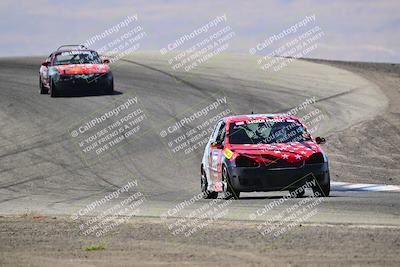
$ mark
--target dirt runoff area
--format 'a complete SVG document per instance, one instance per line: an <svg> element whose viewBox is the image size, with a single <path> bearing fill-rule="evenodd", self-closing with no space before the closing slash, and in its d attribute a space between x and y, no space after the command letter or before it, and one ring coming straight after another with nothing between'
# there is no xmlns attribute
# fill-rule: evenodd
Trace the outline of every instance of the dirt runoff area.
<svg viewBox="0 0 400 267"><path fill-rule="evenodd" d="M0 217L0 266L152 266L222 266L350 266L400 266L400 260L400 228L387 226L319 225L300 224L277 238L260 234L257 222L219 221L188 237L172 234L168 227L168 221L161 222L159 218L132 218L102 238L82 236L79 232L79 223L68 218L29 215L18 217Z"/></svg>
<svg viewBox="0 0 400 267"><path fill-rule="evenodd" d="M400 76L400 64L365 63L317 60L309 60L317 63L326 64L353 72L372 82L379 86L383 94L387 97L389 104L385 112L378 115L375 119L357 124L343 131L334 133L328 137L327 144L324 146L330 158L331 179L344 182L388 184L400 185Z"/></svg>

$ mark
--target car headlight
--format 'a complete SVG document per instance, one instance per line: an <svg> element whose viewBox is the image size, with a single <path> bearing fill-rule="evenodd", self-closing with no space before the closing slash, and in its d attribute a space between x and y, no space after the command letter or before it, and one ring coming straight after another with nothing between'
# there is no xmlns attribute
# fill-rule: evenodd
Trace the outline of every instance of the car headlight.
<svg viewBox="0 0 400 267"><path fill-rule="evenodd" d="M324 163L324 157L322 153L320 152L316 152L318 153L315 153L308 158L305 162L307 164L311 164Z"/></svg>
<svg viewBox="0 0 400 267"><path fill-rule="evenodd" d="M254 160L248 157L244 156L237 156L235 160L236 167L256 167L260 165Z"/></svg>

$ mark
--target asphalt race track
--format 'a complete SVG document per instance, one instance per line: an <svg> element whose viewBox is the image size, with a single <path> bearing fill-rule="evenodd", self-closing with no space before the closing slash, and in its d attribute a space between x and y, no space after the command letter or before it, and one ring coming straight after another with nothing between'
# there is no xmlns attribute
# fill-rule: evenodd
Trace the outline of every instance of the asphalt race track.
<svg viewBox="0 0 400 267"><path fill-rule="evenodd" d="M113 65L116 93L112 95L90 94L69 95L53 98L38 93L38 67L41 61L40 57L20 58L4 58L0 60L0 102L1 133L0 146L0 213L5 214L19 214L31 211L46 214L73 214L79 208L122 186L132 179L138 182L137 189L146 196L145 207L141 215L157 216L181 202L199 193L199 167L203 148L195 150L189 160L181 161L180 157L172 156L159 134L160 125L169 125L180 120L185 111L202 103L206 103L215 96L226 96L233 113L270 113L287 111L311 97L316 97L315 106L323 112L324 117L318 125L317 134L328 138L328 146L330 137L351 126L372 119L386 108L387 100L376 85L346 70L312 62L299 61L278 72L265 73L256 68L255 59L237 55L225 55L190 73L178 73L173 71L159 55L146 53L122 60ZM127 96L135 96L147 112L150 129L143 138L131 143L127 142L88 165L79 155L74 147L68 129L95 111L111 105ZM309 222L322 223L343 223L399 225L400 194L389 192L348 192L332 191L331 196L322 202L317 215L310 218ZM234 202L227 218L247 220L251 214L284 193L242 193L242 199ZM336 181L343 180L338 174L331 163L332 178ZM300 200L292 199L287 202L292 204ZM197 125L187 124L188 129Z"/></svg>
<svg viewBox="0 0 400 267"><path fill-rule="evenodd" d="M15 266L109 266L110 261L126 266L135 262L139 267L146 264L175 266L219 263L223 266L241 265L245 266L292 265L294 261L302 265L385 265L398 266L400 220L399 131L399 67L390 64L356 63L298 60L277 72L261 70L257 65L257 57L223 54L190 72L173 71L166 60L157 53L145 52L121 60L111 65L115 82L115 94L109 95L99 92L73 92L55 98L39 94L38 70L43 57L0 58L0 164L0 264ZM306 126L314 131L313 136L325 136L328 142L320 146L329 154L332 185L331 197L313 199L308 189L304 198L286 199L287 191L243 193L240 200L206 200L197 198L200 192L200 164L204 146L195 147L187 153L183 150L174 150L182 134L187 136L205 122L210 121L223 111L235 114L286 112L296 110L296 116L305 118L312 113ZM131 100L129 112L140 109L143 120L136 124L141 126L122 139L114 139L111 149L82 151L91 134L73 132L81 126L91 127L91 120L120 107ZM133 220L124 223L99 238L107 243L107 249L100 254L83 251L79 246L100 240L92 235L82 235L90 221L107 212L107 216L122 215ZM203 208L219 206L212 222L188 236L172 233L182 218L196 218L211 211ZM122 209L113 209L133 196L143 199L134 214ZM185 119L217 102L219 107L191 121ZM128 113L121 113L107 120L106 126L110 127ZM284 238L265 237L266 228ZM119 196L100 202L116 192ZM105 126L104 122L96 122L98 129ZM295 226L289 224L297 219L293 215L300 217ZM134 184L124 192L117 191Z"/></svg>

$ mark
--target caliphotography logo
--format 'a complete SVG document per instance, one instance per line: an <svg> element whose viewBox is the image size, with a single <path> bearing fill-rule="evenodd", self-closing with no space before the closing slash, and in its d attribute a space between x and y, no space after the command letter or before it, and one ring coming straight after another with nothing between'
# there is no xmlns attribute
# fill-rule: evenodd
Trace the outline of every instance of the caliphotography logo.
<svg viewBox="0 0 400 267"><path fill-rule="evenodd" d="M372 1L316 0L281 1L264 0L180 1L176 0L132 1L100 1L1 0L0 10L0 266L234 266L400 266L400 150L400 23L400 2L391 0Z"/></svg>

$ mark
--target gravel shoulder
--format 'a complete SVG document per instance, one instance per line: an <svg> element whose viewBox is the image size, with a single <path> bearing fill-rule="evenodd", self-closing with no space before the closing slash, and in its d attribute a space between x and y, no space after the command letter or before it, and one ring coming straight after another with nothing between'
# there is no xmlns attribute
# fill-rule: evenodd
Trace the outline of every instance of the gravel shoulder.
<svg viewBox="0 0 400 267"><path fill-rule="evenodd" d="M276 239L267 238L260 234L255 223L235 221L217 221L189 238L181 235L172 235L168 228L168 220L163 222L156 218L134 218L122 224L114 231L102 239L82 237L79 233L79 222L73 222L66 218L35 215L29 215L18 217L0 217L0 266L168 266L204 266L218 264L218 266L365 266L399 266L400 260L398 253L400 246L400 228L375 226L357 227L350 225L300 225L286 234ZM84 251L83 246L100 244L104 245L105 250L91 251Z"/></svg>
<svg viewBox="0 0 400 267"><path fill-rule="evenodd" d="M362 122L330 136L326 146L331 160L331 168L334 180L346 182L391 184L400 185L400 167L399 163L400 155L400 64L394 64L348 62L317 60L311 60L314 62L329 65L350 71L361 76L371 82L376 84L389 101L388 106L385 111L377 115L373 120Z"/></svg>

